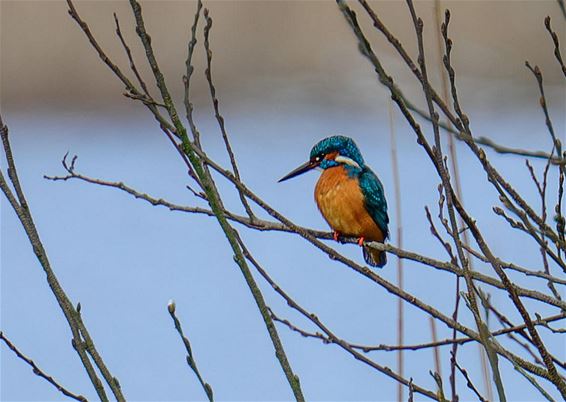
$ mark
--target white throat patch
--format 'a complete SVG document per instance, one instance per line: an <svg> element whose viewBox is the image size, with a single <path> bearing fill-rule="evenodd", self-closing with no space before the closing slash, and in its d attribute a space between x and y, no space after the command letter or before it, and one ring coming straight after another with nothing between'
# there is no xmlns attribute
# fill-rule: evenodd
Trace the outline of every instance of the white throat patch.
<svg viewBox="0 0 566 402"><path fill-rule="evenodd" d="M337 155L334 160L337 162L346 164L354 167L358 169L362 169L361 168L357 162L356 162L352 159L351 158L340 155Z"/></svg>

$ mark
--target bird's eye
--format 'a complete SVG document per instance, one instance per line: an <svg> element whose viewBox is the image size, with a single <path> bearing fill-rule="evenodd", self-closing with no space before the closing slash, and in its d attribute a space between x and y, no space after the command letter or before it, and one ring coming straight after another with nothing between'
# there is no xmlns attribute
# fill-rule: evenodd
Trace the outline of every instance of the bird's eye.
<svg viewBox="0 0 566 402"><path fill-rule="evenodd" d="M319 156L315 157L315 161L318 162L322 161L321 160L321 158L322 157Z"/></svg>

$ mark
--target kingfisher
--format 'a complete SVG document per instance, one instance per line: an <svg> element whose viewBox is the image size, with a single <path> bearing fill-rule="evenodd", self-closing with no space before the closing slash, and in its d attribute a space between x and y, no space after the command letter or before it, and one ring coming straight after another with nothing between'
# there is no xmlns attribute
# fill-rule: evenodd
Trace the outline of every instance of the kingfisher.
<svg viewBox="0 0 566 402"><path fill-rule="evenodd" d="M384 242L389 236L388 226L389 220L383 185L377 176L364 162L362 155L354 141L349 137L338 135L322 139L311 150L309 160L289 173L278 181L282 182L316 168L323 171L315 187L314 196L319 210L326 221L333 231L334 240L339 241L341 236L358 238L358 243L363 249L363 255L366 262L371 266L382 267L386 264L386 253L381 251L370 248L363 243L369 241Z"/></svg>

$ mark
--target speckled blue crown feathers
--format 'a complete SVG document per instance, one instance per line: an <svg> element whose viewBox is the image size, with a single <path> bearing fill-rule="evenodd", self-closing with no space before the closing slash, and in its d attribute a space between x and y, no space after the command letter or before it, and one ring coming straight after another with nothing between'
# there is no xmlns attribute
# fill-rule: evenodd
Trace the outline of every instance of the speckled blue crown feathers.
<svg viewBox="0 0 566 402"><path fill-rule="evenodd" d="M355 161L362 169L364 166L364 160L356 144L351 138L343 136L331 136L320 141L311 149L310 158L312 159L319 156L338 151L340 155L347 157Z"/></svg>

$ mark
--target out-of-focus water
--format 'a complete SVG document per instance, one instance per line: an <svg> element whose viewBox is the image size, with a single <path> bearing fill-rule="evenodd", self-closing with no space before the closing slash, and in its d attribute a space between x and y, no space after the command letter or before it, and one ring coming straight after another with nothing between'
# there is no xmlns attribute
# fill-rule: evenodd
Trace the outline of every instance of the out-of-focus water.
<svg viewBox="0 0 566 402"><path fill-rule="evenodd" d="M33 215L57 276L71 299L82 306L82 316L112 373L118 378L128 400L201 400L205 396L185 361L185 352L165 306L173 298L201 372L213 388L217 400L288 400L292 398L260 316L222 232L213 218L167 211L115 190L75 181L53 183L42 176L64 174L60 161L64 154L78 155L77 171L104 180L121 181L143 192L184 205L206 206L184 187L191 181L180 158L143 107L121 97L122 87L99 61L74 22L67 16L65 2L0 2L2 118L10 127L14 154ZM212 36L214 74L223 113L243 179L254 192L297 224L320 229L326 228L312 197L316 172L279 185L276 180L306 159L313 144L327 135L341 133L355 138L367 162L383 181L390 207L392 243L397 243L387 97L333 2L210 2L215 21ZM451 34L455 44L453 54L462 104L470 117L474 133L516 148L551 150L534 78L523 66L525 58L543 69L547 98L557 134L564 139L566 94L542 19L549 13L561 38L560 12L554 2L522 2L519 6L506 2L453 2ZM291 234L254 232L235 225L259 262L285 291L346 341L368 344L396 344L397 299ZM42 368L74 392L97 399L71 344L71 335L15 215L1 196L1 330ZM277 326L291 364L299 376L307 400L394 400L397 385L334 346L309 339ZM428 205L436 217L439 179L408 126L395 110L394 125L397 135L401 180L401 208L404 248L446 261L445 250L432 238L423 208ZM496 255L528 267L541 269L540 250L491 212L498 199L479 164L461 143L456 145L465 203ZM175 99L181 99L187 36L196 4L187 2L146 2L143 6L159 61ZM127 4L122 2L76 3L108 54L122 67L128 66L114 33L112 11L117 12L142 74L151 85L149 66L141 62L144 52L136 38ZM0 346L0 400L59 400L62 396L5 348ZM453 314L454 278L435 269L404 261L405 289L447 315ZM196 118L207 153L229 167L208 97L208 87L202 73L205 60L200 32L192 87ZM359 19L386 68L413 102L424 105L420 86L365 17ZM539 208L535 187L521 157L498 155L488 150L488 157L535 207ZM393 2L371 3L414 57L416 46L413 26L404 5ZM432 350L405 353L405 377L434 390ZM419 2L418 11L425 21L425 40L431 81L438 86L433 2ZM509 401L541 399L507 361L499 359ZM405 343L430 342L429 318L414 307L406 306ZM310 331L317 330L287 306L259 276L255 275L268 304L277 314ZM477 345L461 346L458 359L483 392ZM235 188L218 177L219 186L229 209L243 214ZM492 301L513 320L520 320L505 294L492 291ZM374 352L367 356L395 371L396 355L390 352ZM391 255L387 266L378 272L385 280L396 282L398 261ZM358 246L328 243L359 263L364 262ZM509 274L515 282L548 292L545 282ZM448 390L449 350L441 349L443 381ZM564 358L564 345L541 330L551 349ZM530 311L546 315L557 311L525 299ZM458 376L460 400L474 399L462 378ZM549 199L556 200L556 174L551 168ZM438 338L451 337L451 330L438 322ZM463 305L460 319L473 328L473 321ZM475 261L475 268L495 277L491 269ZM545 162L533 160L534 167L540 174Z"/></svg>
<svg viewBox="0 0 566 402"><path fill-rule="evenodd" d="M82 304L82 315L103 357L130 400L173 400L202 399L204 395L184 360L184 351L166 309L167 301L173 298L204 378L212 385L217 400L286 400L292 397L277 362L265 328L217 222L211 218L168 211L133 198L116 190L74 181L53 183L42 178L43 174L64 174L59 162L66 152L78 155L77 171L94 177L127 183L140 191L186 205L204 205L184 188L190 180L181 161L152 119L138 107L123 103L112 112L52 111L29 113L7 109L2 116L10 127L13 148L24 188L54 269L72 300ZM314 204L312 193L318 172L278 185L277 179L306 159L311 146L322 137L338 132L354 137L367 161L384 183L392 219L393 244L397 241L390 149L385 97L377 90L375 111L360 113L347 108L331 113L282 102L281 107L244 104L226 110L227 125L243 178L258 195L298 224L324 230L325 225ZM252 252L284 290L329 326L337 335L354 343L395 344L397 300L383 289L330 259L294 235L273 233L257 233L236 225ZM70 389L96 399L70 343L70 334L14 213L2 198L1 329L41 366ZM306 339L278 325L287 354L309 400L393 400L397 385L333 346ZM401 177L404 248L446 260L445 252L431 236L423 209L427 204L436 216L439 180L408 127L395 113ZM457 145L465 202L493 250L499 255L529 267L540 266L539 250L490 211L499 201L480 166L461 143ZM535 102L529 112L511 115L509 107L471 112L473 130L507 144L539 149L551 148L541 112ZM1 359L1 400L60 399L60 395L5 349ZM405 262L405 288L449 316L453 312L454 278L421 265ZM489 158L538 207L533 185L521 158L488 153ZM432 352L428 350L406 353L405 376L428 388L434 389ZM197 115L208 154L229 165L216 124L206 108ZM406 307L406 344L430 341L428 318L414 307ZM283 302L260 277L255 275L268 303L276 313L311 331L317 331ZM518 377L509 363L500 358L504 378L514 378L507 390L509 400L537 400L532 387ZM481 385L478 346L461 346L458 359ZM241 213L236 190L218 178L227 206ZM369 357L395 370L396 354L376 351ZM493 292L492 301L511 317L516 317L505 294ZM388 265L377 273L392 282L396 281L396 259L390 255ZM361 264L361 252L357 246L330 244ZM447 348L442 349L442 376L448 385L449 355ZM552 108L558 133L564 133L560 104ZM462 401L472 397L462 380L458 381ZM438 338L451 337L450 329L438 323ZM464 324L474 325L462 306ZM545 315L553 311L542 306L533 310ZM555 194L555 174L551 173L551 194ZM533 160L539 173L545 164ZM563 347L554 341L550 345L555 351ZM495 275L484 265L475 267ZM561 99L559 88L550 94Z"/></svg>

